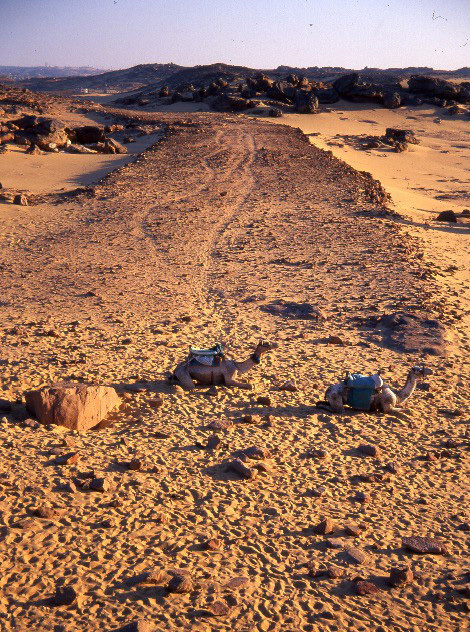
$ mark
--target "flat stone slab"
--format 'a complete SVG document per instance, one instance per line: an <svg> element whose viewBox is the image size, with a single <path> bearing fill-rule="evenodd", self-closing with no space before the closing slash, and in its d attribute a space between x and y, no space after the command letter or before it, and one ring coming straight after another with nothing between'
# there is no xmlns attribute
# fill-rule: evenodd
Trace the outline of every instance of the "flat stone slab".
<svg viewBox="0 0 470 632"><path fill-rule="evenodd" d="M404 537L402 541L405 548L414 553L425 554L447 554L448 550L444 543L440 540L436 538L416 536L409 537Z"/></svg>

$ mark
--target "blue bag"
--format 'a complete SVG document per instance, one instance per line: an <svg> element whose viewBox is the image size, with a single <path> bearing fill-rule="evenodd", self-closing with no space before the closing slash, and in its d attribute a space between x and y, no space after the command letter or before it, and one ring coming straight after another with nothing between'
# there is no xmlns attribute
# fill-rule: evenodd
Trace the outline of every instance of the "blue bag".
<svg viewBox="0 0 470 632"><path fill-rule="evenodd" d="M347 404L353 408L361 410L370 410L372 398L377 388L377 383L374 377L356 373L348 376L346 380L346 384L348 388Z"/></svg>

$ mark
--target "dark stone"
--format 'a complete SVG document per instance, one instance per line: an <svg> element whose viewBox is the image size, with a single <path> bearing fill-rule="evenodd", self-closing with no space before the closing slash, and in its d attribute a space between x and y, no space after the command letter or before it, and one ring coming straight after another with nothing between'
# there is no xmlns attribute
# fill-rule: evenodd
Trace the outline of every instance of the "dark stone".
<svg viewBox="0 0 470 632"><path fill-rule="evenodd" d="M315 113L318 109L319 101L314 93L301 90L296 93L295 108L296 112L308 114Z"/></svg>
<svg viewBox="0 0 470 632"><path fill-rule="evenodd" d="M413 581L414 577L412 570L408 567L397 567L391 569L390 572L389 582L391 586L396 587L402 586L409 582Z"/></svg>
<svg viewBox="0 0 470 632"><path fill-rule="evenodd" d="M73 129L74 135L77 142L81 144L93 144L106 141L104 130L98 126L81 126Z"/></svg>
<svg viewBox="0 0 470 632"><path fill-rule="evenodd" d="M412 536L410 537L404 537L402 541L405 548L414 553L425 554L448 554L447 546L440 540L435 538L416 536Z"/></svg>
<svg viewBox="0 0 470 632"><path fill-rule="evenodd" d="M453 223L457 223L457 217L454 211L452 210L445 210L447 211L442 211L435 219L435 221L439 221Z"/></svg>
<svg viewBox="0 0 470 632"><path fill-rule="evenodd" d="M371 582L361 580L356 583L356 588L357 594L363 596L372 595L378 593L380 589L376 585Z"/></svg>
<svg viewBox="0 0 470 632"><path fill-rule="evenodd" d="M419 141L412 130L401 129L395 128L386 128L386 133L382 140L386 142L394 141L395 142L415 144L419 144Z"/></svg>
<svg viewBox="0 0 470 632"><path fill-rule="evenodd" d="M55 606L67 606L73 604L77 597L77 594L74 588L70 586L66 586L62 587L56 587L55 595L52 599L52 604Z"/></svg>
<svg viewBox="0 0 470 632"><path fill-rule="evenodd" d="M174 593L182 594L189 593L193 591L193 583L190 577L186 575L175 574L172 578L168 584L168 591Z"/></svg>
<svg viewBox="0 0 470 632"><path fill-rule="evenodd" d="M386 92L383 97L383 103L384 107L391 109L395 109L401 106L401 97L399 93L395 92Z"/></svg>

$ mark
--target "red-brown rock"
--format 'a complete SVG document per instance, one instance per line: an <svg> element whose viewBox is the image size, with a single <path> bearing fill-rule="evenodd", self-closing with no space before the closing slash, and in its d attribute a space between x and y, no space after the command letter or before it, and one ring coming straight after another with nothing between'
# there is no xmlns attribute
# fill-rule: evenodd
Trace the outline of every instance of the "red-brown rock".
<svg viewBox="0 0 470 632"><path fill-rule="evenodd" d="M70 429L81 431L94 427L112 411L120 405L120 400L114 388L101 386L92 386L77 384L65 384L41 388L40 390L26 392L26 407L43 424L51 424L64 426Z"/></svg>

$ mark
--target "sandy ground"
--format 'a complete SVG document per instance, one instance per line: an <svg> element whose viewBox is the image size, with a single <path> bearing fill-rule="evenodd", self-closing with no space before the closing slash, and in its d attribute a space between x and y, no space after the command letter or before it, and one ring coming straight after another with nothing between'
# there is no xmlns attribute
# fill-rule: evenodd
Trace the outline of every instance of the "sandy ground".
<svg viewBox="0 0 470 632"><path fill-rule="evenodd" d="M0 205L0 336L2 344L0 396L16 403L0 423L3 450L0 465L0 627L8 631L99 632L145 618L158 630L225 631L463 631L468 617L467 533L468 449L468 347L461 339L443 357L393 350L364 324L377 315L428 309L434 315L445 311L444 287L428 274L418 244L395 219L375 213L378 207L361 193L365 182L346 165L311 145L294 129L233 115L158 113L169 135L137 160L110 174L90 195L61 199L54 195L35 206ZM32 429L22 424L24 390L60 379L112 384L124 395L123 404L104 429L78 435L56 428ZM341 377L346 369L368 372L381 368L393 385L403 384L408 367L424 359L435 372L407 405L408 421L393 416L361 413L327 414L313 407L327 385ZM187 394L166 385L165 376L185 356L189 345L206 346L222 341L230 357L247 358L261 337L280 345L247 375L252 391L220 388L212 398L203 387ZM226 463L253 444L270 450L265 472L250 482L226 470ZM189 594L169 594L161 587L141 582L141 574L155 569L178 570L192 575L195 589ZM440 537L450 552L446 555L413 555L402 547L402 538L411 535ZM326 322L297 318L273 310L279 300L306 303L323 311ZM110 490L104 493L75 491L66 484L93 471L109 480ZM72 606L51 607L48 599L61 584L75 586L79 598ZM416 576L410 584L392 589L386 580L392 567L408 563ZM205 449L210 421L232 420L232 429L218 432L223 442L218 450ZM315 534L313 529L325 515L335 521L334 537ZM52 466L54 456L78 450L78 465ZM340 568L340 576L311 578L307 568L319 570L330 564ZM357 595L356 578L370 580L379 591L369 596ZM130 471L119 464L137 455L145 462L141 471ZM38 518L32 514L40 505L57 509L55 518ZM299 391L292 393L278 390L285 379L295 379ZM360 443L379 447L375 458L358 451ZM207 551L204 544L209 537L220 539L220 549ZM330 333L342 337L345 346L327 344ZM155 411L155 392L163 393L164 405ZM216 601L225 603L226 613L214 616ZM242 423L242 416L260 415L256 424ZM270 405L256 401L269 395Z"/></svg>
<svg viewBox="0 0 470 632"><path fill-rule="evenodd" d="M358 170L370 172L392 196L393 206L405 220L408 233L420 239L428 258L436 267L435 272L449 295L453 295L455 307L462 316L462 326L456 327L463 341L467 341L470 328L470 225L455 227L431 221L439 212L450 209L458 213L470 207L470 127L468 118L462 115L441 117L442 109L426 106L388 110L378 106L342 102L328 107L329 112L324 111L314 116L288 114L273 121L300 128L316 146L328 150ZM420 145L410 145L408 151L398 154L390 150L373 149L365 151L354 147L355 141L362 135L383 135L387 126L413 130L420 141Z"/></svg>

